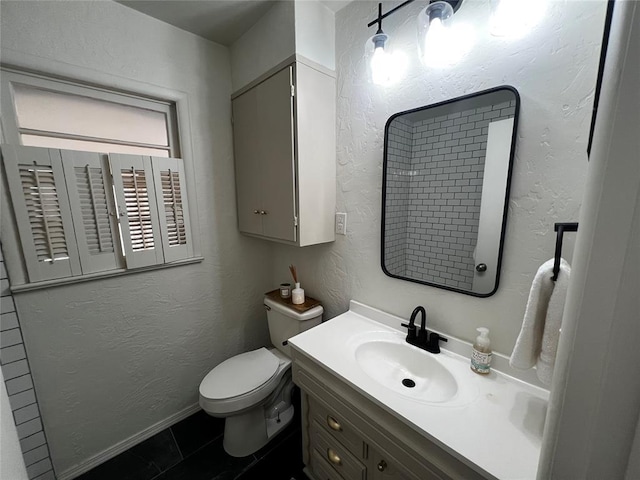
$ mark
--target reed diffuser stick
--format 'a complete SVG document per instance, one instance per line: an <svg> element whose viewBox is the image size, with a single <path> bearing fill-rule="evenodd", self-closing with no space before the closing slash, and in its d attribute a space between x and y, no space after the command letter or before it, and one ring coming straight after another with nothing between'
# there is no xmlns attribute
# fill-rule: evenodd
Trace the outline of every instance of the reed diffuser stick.
<svg viewBox="0 0 640 480"><path fill-rule="evenodd" d="M294 283L298 283L296 267L294 265L290 265L289 268L290 271L292 275L294 282Z"/></svg>

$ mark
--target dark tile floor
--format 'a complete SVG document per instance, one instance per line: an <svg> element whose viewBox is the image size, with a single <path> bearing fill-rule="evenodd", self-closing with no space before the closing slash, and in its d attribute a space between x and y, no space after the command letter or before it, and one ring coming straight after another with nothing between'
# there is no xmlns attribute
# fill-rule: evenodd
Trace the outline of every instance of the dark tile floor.
<svg viewBox="0 0 640 480"><path fill-rule="evenodd" d="M302 446L299 413L298 407L296 413L290 425L268 444L253 455L241 458L234 458L225 453L222 445L224 424L224 420L211 417L202 411L196 413L80 476L76 480L255 480L267 478L271 480L309 480L302 472ZM295 395L295 406L299 405Z"/></svg>

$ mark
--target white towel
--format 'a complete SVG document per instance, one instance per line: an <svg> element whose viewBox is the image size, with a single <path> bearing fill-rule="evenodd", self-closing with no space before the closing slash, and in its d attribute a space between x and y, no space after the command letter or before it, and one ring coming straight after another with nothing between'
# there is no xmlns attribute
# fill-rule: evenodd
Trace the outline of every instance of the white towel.
<svg viewBox="0 0 640 480"><path fill-rule="evenodd" d="M552 281L554 260L552 259L543 264L538 270L534 278L526 308L521 331L516 342L510 361L512 367L522 369L528 369L536 365L538 377L543 384L550 385L556 356L562 318L571 269L569 265L565 260L561 258L560 269L556 282Z"/></svg>

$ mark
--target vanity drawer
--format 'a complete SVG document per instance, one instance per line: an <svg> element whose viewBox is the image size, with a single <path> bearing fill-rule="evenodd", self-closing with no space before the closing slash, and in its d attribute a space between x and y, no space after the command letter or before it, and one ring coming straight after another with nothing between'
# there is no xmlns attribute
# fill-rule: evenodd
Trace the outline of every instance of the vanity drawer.
<svg viewBox="0 0 640 480"><path fill-rule="evenodd" d="M341 414L332 409L327 408L320 402L313 397L309 397L309 422L315 421L324 428L324 430L330 434L347 448L352 453L360 458L364 458L364 442L361 436L356 431L352 424Z"/></svg>
<svg viewBox="0 0 640 480"><path fill-rule="evenodd" d="M342 476L338 473L330 466L328 462L317 450L313 450L310 457L310 466L314 476L318 480L344 480Z"/></svg>
<svg viewBox="0 0 640 480"><path fill-rule="evenodd" d="M322 426L315 421L310 424L310 441L312 456L315 451L343 478L347 480L365 480L366 469L364 465L339 442L329 434L326 431Z"/></svg>

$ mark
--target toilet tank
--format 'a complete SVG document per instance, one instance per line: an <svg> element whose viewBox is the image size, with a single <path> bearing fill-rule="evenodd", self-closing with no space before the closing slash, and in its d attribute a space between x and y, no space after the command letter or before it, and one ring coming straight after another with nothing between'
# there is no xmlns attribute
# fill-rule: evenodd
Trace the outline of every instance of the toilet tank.
<svg viewBox="0 0 640 480"><path fill-rule="evenodd" d="M323 310L322 306L318 305L304 312L299 312L292 307L265 296L264 303L267 310L268 325L272 344L281 352L290 357L290 347L282 344L290 338L321 323Z"/></svg>

